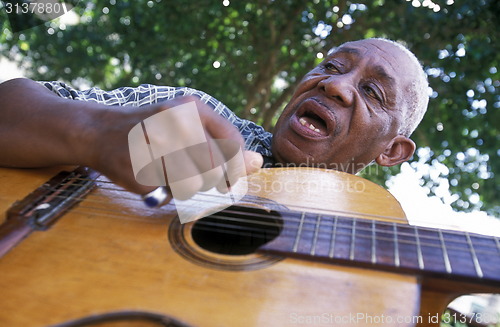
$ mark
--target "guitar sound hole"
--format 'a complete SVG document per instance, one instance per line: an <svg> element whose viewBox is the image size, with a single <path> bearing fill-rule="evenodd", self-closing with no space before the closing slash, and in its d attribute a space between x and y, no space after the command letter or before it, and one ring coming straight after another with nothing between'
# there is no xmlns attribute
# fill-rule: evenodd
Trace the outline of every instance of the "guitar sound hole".
<svg viewBox="0 0 500 327"><path fill-rule="evenodd" d="M199 220L194 225L191 232L193 240L201 247L206 250L220 254L231 255L244 255L253 253L261 246L274 239L280 234L282 227L282 222L281 217L275 210L270 212L260 209L232 206L225 210Z"/></svg>

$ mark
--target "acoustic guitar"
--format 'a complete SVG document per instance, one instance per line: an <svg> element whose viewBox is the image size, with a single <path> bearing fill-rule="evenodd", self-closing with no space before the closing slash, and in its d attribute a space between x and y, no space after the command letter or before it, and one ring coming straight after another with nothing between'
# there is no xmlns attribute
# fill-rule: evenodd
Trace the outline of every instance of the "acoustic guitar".
<svg viewBox="0 0 500 327"><path fill-rule="evenodd" d="M263 169L248 178L248 192L239 203L207 217L182 225L172 204L156 209L147 208L137 195L131 194L91 171L78 169L56 174L59 168L46 169L0 169L0 209L5 215L0 230L0 326L17 327L56 326L391 326L438 326L442 312L453 298L464 293L500 293L500 238L409 225L398 202L383 188L359 177L334 171L300 168Z"/></svg>

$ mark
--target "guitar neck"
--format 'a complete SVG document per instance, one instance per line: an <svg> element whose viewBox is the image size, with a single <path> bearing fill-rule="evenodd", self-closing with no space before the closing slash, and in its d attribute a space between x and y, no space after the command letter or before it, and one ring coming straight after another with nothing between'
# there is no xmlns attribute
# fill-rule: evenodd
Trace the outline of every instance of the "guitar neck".
<svg viewBox="0 0 500 327"><path fill-rule="evenodd" d="M332 263L344 264L418 275L424 277L443 279L485 285L500 290L500 238L468 233L371 220L295 212L283 212L284 227L277 238L261 247L259 251Z"/></svg>

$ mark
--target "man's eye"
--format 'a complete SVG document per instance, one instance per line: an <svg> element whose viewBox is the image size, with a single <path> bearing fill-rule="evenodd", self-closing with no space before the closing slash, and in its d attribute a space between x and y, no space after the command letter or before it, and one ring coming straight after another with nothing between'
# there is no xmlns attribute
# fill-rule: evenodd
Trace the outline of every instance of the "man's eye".
<svg viewBox="0 0 500 327"><path fill-rule="evenodd" d="M381 97L377 91L373 88L369 86L365 86L364 89L366 94L371 97L375 98L377 100L381 101Z"/></svg>
<svg viewBox="0 0 500 327"><path fill-rule="evenodd" d="M338 68L333 64L331 63L327 63L323 66L328 70L334 72L339 72Z"/></svg>

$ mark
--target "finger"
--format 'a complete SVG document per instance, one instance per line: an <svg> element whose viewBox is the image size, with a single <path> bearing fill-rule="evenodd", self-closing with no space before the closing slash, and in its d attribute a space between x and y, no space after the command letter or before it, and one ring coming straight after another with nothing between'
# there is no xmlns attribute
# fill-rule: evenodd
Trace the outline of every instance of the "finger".
<svg viewBox="0 0 500 327"><path fill-rule="evenodd" d="M227 120L213 111L212 109L205 107L200 107L199 105L198 109L203 125L210 136L214 139L226 139L233 140L239 144L241 148L244 148L244 140L240 133L238 129Z"/></svg>
<svg viewBox="0 0 500 327"><path fill-rule="evenodd" d="M247 175L251 174L255 172L260 169L263 165L263 156L259 153L252 151L244 151L243 155L244 157L246 172Z"/></svg>
<svg viewBox="0 0 500 327"><path fill-rule="evenodd" d="M203 173L201 177L203 178L203 187L199 190L203 192L209 190L221 183L225 183L225 179L223 170L222 166L220 166L213 169Z"/></svg>
<svg viewBox="0 0 500 327"><path fill-rule="evenodd" d="M218 192L224 193L228 192L232 185L236 183L239 178L249 175L255 172L262 167L263 163L263 159L262 155L256 152L250 151L243 151L242 153L238 153L235 157L229 160L226 166L227 169L225 173L225 180L220 182L217 186Z"/></svg>
<svg viewBox="0 0 500 327"><path fill-rule="evenodd" d="M184 201L192 197L198 192L200 191L203 186L203 181L202 177L198 174L194 175L194 176L175 182L170 183L170 188L172 191L172 196L176 199Z"/></svg>
<svg viewBox="0 0 500 327"><path fill-rule="evenodd" d="M224 175L224 179L218 183L217 188L220 192L225 193L229 190L230 187L236 183L239 178L245 176L245 164L243 155L243 151L240 146L239 143L233 140L216 140L216 145L220 148L222 153L224 153L225 160L221 165Z"/></svg>
<svg viewBox="0 0 500 327"><path fill-rule="evenodd" d="M199 169L191 157L185 149L182 149L171 153L163 157L164 159L169 185L173 198L181 200L187 200L203 188L203 178Z"/></svg>
<svg viewBox="0 0 500 327"><path fill-rule="evenodd" d="M203 181L203 185L200 191L206 191L217 185L220 181L224 179L224 176L222 168L225 162L225 158L217 144L207 135L208 141L184 149L187 156L197 168L198 172L201 176Z"/></svg>

